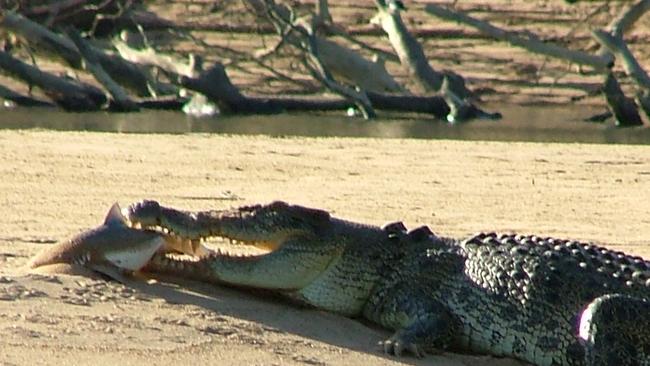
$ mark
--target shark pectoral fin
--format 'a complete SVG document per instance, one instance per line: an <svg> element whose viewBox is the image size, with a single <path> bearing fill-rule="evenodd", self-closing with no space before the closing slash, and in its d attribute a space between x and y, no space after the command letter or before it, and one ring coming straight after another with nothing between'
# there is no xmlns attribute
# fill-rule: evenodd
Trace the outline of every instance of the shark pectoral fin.
<svg viewBox="0 0 650 366"><path fill-rule="evenodd" d="M87 263L86 267L96 272L106 276L116 281L126 285L132 282L130 278L131 271L117 266L109 262L103 262L99 263Z"/></svg>
<svg viewBox="0 0 650 366"><path fill-rule="evenodd" d="M118 203L116 202L110 208L104 221L104 225L128 225L128 222L126 218L122 213L122 211Z"/></svg>

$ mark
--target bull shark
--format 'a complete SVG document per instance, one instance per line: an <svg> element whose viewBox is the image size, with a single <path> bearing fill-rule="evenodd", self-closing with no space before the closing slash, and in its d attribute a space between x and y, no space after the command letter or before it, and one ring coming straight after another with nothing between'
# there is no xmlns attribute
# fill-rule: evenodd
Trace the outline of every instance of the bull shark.
<svg viewBox="0 0 650 366"><path fill-rule="evenodd" d="M157 251L174 251L187 253L200 256L207 253L207 249L194 243L186 243L176 237L157 231L132 228L117 202L110 208L102 225L83 232L65 241L60 242L45 249L34 257L27 265L31 272L63 273L90 276L101 274L120 282L125 282L125 275L135 274L144 267Z"/></svg>

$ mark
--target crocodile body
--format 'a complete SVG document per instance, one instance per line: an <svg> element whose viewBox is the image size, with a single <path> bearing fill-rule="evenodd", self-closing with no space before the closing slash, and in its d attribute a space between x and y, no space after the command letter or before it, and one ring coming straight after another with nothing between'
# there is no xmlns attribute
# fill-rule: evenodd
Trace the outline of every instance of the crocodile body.
<svg viewBox="0 0 650 366"><path fill-rule="evenodd" d="M164 207L153 201L144 201L129 207L129 220L146 228L163 227L170 235L192 240L218 236L270 249L266 254L254 256L234 256L218 251L202 259L183 260L160 254L155 254L144 270L162 272L215 283L271 289L318 308L352 317L362 317L394 331L394 335L382 343L385 351L398 355L405 351L418 355L445 348L512 357L538 365L650 365L650 262L588 243L532 236L484 233L461 240L437 237L426 226L407 231L402 223L394 223L381 227L359 224L332 217L325 211L280 202L219 211L186 212Z"/></svg>

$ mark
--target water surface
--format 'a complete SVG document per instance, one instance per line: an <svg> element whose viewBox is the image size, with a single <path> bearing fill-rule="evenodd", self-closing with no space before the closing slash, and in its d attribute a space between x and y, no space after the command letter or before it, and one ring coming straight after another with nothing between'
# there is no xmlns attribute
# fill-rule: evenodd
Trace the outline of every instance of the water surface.
<svg viewBox="0 0 650 366"><path fill-rule="evenodd" d="M68 131L94 131L128 133L194 133L263 134L267 135L367 137L478 140L505 141L568 142L642 144L650 143L650 129L645 127L635 128L617 128L612 125L584 122L583 119L603 111L584 107L530 107L512 106L498 109L505 117L497 122L480 120L462 124L451 125L439 120L405 118L398 115L373 121L365 121L359 118L351 118L336 114L289 114L275 115L221 116L206 118L189 117L179 112L159 111L149 111L134 113L68 113L56 110L35 108L20 108L3 110L0 119L0 129L23 129L38 128Z"/></svg>

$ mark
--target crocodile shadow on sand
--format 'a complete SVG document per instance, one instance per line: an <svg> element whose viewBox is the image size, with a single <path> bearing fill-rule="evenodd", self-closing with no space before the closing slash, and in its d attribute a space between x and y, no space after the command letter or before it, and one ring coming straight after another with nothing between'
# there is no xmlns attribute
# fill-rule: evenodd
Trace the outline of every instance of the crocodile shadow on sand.
<svg viewBox="0 0 650 366"><path fill-rule="evenodd" d="M417 365L436 364L432 355L424 359L405 357L397 359L392 355L382 353L378 343L388 337L391 333L363 319L352 319L309 307L286 298L272 291L256 289L241 289L224 285L217 285L184 279L171 275L147 273L148 278L155 279L157 283L150 284L134 279L123 284L144 294L161 299L170 304L192 305L221 315L252 322L271 328L280 333L291 334L349 350L397 361L402 364ZM315 323L326 326L326 330L305 325ZM452 357L471 358L466 355L454 355L447 353L442 357Z"/></svg>

